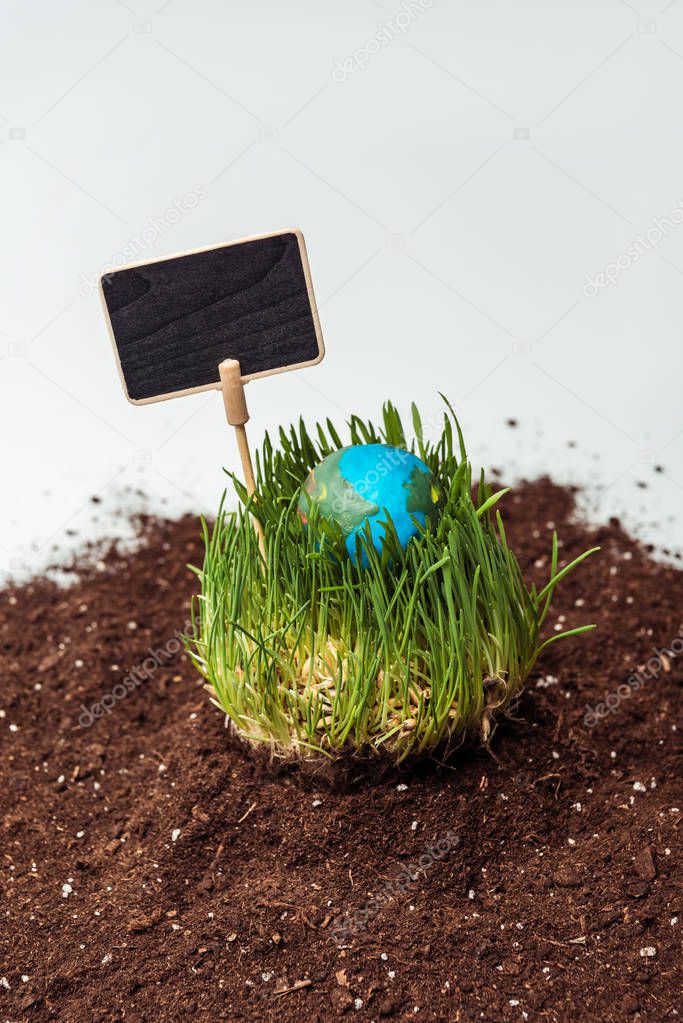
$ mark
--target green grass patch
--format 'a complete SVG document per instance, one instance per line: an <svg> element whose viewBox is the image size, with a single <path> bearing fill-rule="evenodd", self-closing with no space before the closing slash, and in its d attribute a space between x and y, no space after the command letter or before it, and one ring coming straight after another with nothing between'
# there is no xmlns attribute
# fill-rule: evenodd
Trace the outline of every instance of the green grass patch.
<svg viewBox="0 0 683 1023"><path fill-rule="evenodd" d="M507 491L494 492L481 476L475 489L459 424L449 406L435 438L425 438L418 410L413 406L412 439L408 438L397 409L387 402L379 425L352 416L343 439L329 420L310 433L302 422L280 432L277 446L267 436L257 456L257 493L250 501L242 484L232 477L239 500L239 510L227 514L222 504L212 531L204 521L205 556L193 609L194 631L186 640L193 662L205 679L213 700L247 742L269 746L275 756L386 755L397 761L448 749L476 732L487 741L495 719L519 694L541 651L549 644L594 627L588 625L543 639L543 627L557 583L592 551L561 567L554 533L549 581L539 590L527 587L514 554L508 546L498 503ZM347 444L384 443L413 450L434 472L444 495L442 513L402 550L389 522L381 556L367 534L357 541L367 556L366 568L348 558L341 531L312 511L307 528L296 513L302 483L319 460ZM250 514L255 514L264 526L266 558L262 558Z"/></svg>

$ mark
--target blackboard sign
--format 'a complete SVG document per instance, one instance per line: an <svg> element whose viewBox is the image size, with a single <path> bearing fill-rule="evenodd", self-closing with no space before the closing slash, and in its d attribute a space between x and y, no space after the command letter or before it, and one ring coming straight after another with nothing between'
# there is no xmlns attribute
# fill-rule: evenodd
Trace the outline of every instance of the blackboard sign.
<svg viewBox="0 0 683 1023"><path fill-rule="evenodd" d="M302 233L293 229L125 267L104 274L99 285L126 395L136 405L210 389L220 389L219 363L227 359L238 361L243 381L319 363L325 353Z"/></svg>

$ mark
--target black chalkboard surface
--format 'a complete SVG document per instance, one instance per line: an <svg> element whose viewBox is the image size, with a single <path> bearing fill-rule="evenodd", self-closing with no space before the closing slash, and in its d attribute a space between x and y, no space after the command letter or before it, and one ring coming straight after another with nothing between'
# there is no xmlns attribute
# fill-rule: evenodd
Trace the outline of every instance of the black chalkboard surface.
<svg viewBox="0 0 683 1023"><path fill-rule="evenodd" d="M323 358L324 350L303 236L295 229L126 267L104 274L99 284L127 398L133 403L142 404L221 386L218 364L226 359L236 359L244 380L315 364Z"/></svg>

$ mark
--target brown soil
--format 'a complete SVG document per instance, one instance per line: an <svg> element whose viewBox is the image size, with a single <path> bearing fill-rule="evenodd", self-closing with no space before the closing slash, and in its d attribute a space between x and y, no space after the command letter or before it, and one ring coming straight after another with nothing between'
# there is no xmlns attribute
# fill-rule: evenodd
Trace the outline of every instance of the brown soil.
<svg viewBox="0 0 683 1023"><path fill-rule="evenodd" d="M564 615L564 627L596 620L598 631L551 647L537 666L514 720L498 728L490 750L463 751L446 766L431 763L410 772L344 771L336 785L294 769L265 767L229 736L182 651L163 663L89 728L79 727L79 715L182 629L194 580L184 566L201 558L196 521L145 523L146 543L133 555L112 550L67 590L42 580L0 594L0 638L3 654L0 699L0 865L0 1019L12 1021L336 1020L565 1021L669 1020L677 1016L683 904L676 883L677 833L683 805L677 749L683 657L662 657L655 672L591 728L584 716L653 656L652 647L670 647L683 623L683 572L657 563L613 522L597 531L572 523L572 494L545 481L518 488L506 501L508 531L532 578L546 573L551 520L558 524L565 558L598 541L604 548L561 587L549 629ZM390 883L394 899L370 903Z"/></svg>

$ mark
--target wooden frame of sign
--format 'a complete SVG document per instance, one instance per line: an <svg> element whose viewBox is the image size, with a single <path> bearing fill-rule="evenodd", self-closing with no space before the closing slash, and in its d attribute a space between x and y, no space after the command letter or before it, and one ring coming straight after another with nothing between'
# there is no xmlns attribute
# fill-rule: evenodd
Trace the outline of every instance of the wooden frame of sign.
<svg viewBox="0 0 683 1023"><path fill-rule="evenodd" d="M100 278L100 291L106 320L124 393L132 404L146 404L222 387L217 367L223 358L233 358L243 364L243 381L318 364L324 356L324 346L302 231L293 228L137 262L107 272ZM159 391L154 376L156 357L171 345L173 358L178 360L177 346L181 347L187 363L176 376L181 385L197 374L197 347L203 356L203 380ZM285 254L288 261L280 275L284 280L272 282L287 309L280 317L261 305L270 288L268 281L254 280L262 271L279 271ZM194 307L184 315L185 331L182 321L164 322L168 312L168 296L163 292L193 274L175 303L192 302ZM279 339L282 344L282 360L272 350L270 364L248 365L247 347L257 351ZM220 277L245 268L240 281L226 294L220 294ZM305 330L304 343L293 348L281 334L297 325ZM211 307L224 306L207 322L201 322L207 299ZM236 338L234 324L249 319L248 327ZM154 329L146 335L142 329L141 318ZM146 367L153 371L152 376L140 376ZM301 323L306 311L311 318L308 324ZM205 357L211 351L211 364L207 367ZM288 348L294 352L294 358L287 358ZM151 313L143 306L152 306ZM230 322L231 305L234 311Z"/></svg>
<svg viewBox="0 0 683 1023"><path fill-rule="evenodd" d="M325 352L304 239L300 229L288 229L127 265L104 273L99 281L103 309L125 395L132 404L142 405L214 389L222 389L228 421L235 427L247 488L253 494L255 483L245 428L249 417L243 385L253 379L315 365L321 361Z"/></svg>

